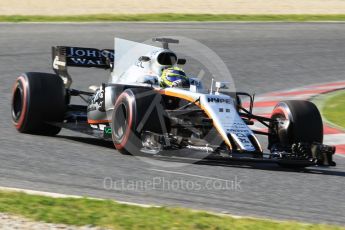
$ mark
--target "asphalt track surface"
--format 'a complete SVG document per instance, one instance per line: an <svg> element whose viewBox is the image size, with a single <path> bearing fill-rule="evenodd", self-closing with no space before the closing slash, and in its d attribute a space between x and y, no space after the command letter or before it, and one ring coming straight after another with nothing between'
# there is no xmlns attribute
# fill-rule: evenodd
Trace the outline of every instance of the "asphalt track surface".
<svg viewBox="0 0 345 230"><path fill-rule="evenodd" d="M50 72L51 58L50 47L54 45L64 45L107 48L113 47L113 37L116 36L137 41L143 41L155 36L166 35L178 35L196 39L216 52L224 61L230 69L238 90L260 93L302 86L308 84L341 80L345 80L345 24L337 23L237 23L204 23L168 24L152 23L146 24L115 23L111 24L0 24L0 87L1 91L0 106L1 115L0 126L0 186L14 187L52 192L116 199L124 201L163 205L180 206L234 214L329 223L345 224L345 158L337 156L336 160L338 164L335 168L313 168L303 171L294 171L280 168L270 164L192 164L183 165L176 163L178 167L167 167L162 164L151 164L135 157L120 155L111 144L89 138L70 131L62 131L58 137L45 137L19 134L12 126L10 116L11 87L17 75L26 71ZM107 78L107 71L83 69L78 71L79 75L74 78L74 87L84 89ZM234 186L220 189L225 184L225 180L234 181ZM110 178L118 183L114 189L109 189ZM208 182L215 186L212 190L204 188ZM146 189L140 186L140 182L146 182ZM137 182L137 190L130 186ZM107 183L104 187L104 178L108 178ZM203 188L197 187L196 182Z"/></svg>

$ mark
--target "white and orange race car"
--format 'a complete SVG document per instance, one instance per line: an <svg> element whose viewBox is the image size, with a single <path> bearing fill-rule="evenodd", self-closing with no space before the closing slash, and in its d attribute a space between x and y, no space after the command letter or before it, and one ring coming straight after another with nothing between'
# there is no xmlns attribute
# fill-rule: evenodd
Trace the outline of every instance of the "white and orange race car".
<svg viewBox="0 0 345 230"><path fill-rule="evenodd" d="M123 153L146 155L166 155L188 157L191 153L200 152L203 158L219 158L225 160L250 160L268 162L275 162L283 166L302 167L316 165L335 166L332 158L336 147L323 145L323 128L321 116L315 105L311 102L292 100L279 102L274 109L270 118L254 115L252 112L254 97L250 94L239 92L223 92L227 84L223 82L212 82L210 89L205 89L198 78L189 78L177 87L161 87L159 77L165 68L185 64L187 60L179 58L169 47L169 43L178 43L178 40L166 38L155 38L154 40L162 43L164 47L145 46L133 59L133 54L116 61L114 50L102 50L89 48L58 46L53 48L53 67L55 74L31 72L20 75L15 82L13 89L12 106L12 117L14 125L19 132L43 135L56 135L63 128L79 131L113 142L117 150ZM91 87L89 92L71 88L72 79L67 70L68 66L110 69L112 73L109 82L102 83L100 87ZM268 132L256 131L250 128L255 122L260 122L268 127ZM268 148L265 152L256 135L268 136ZM79 96L85 100L85 105L74 105L69 102L73 96ZM250 106L243 108L241 100L244 96L248 98ZM127 64L116 70L115 62L125 60Z"/></svg>

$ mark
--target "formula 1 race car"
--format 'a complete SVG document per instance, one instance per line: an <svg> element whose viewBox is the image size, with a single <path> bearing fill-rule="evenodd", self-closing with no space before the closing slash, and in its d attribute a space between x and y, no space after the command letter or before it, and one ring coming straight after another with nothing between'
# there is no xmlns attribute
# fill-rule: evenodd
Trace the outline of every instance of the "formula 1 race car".
<svg viewBox="0 0 345 230"><path fill-rule="evenodd" d="M259 116L253 114L254 97L248 93L238 92L225 92L228 83L212 81L210 89L205 89L198 78L188 78L178 86L161 87L159 79L164 69L185 64L187 60L179 58L169 47L169 43L178 43L178 40L167 38L154 38L154 41L162 43L163 48L153 47L131 60L126 68L116 72L115 50L59 46L52 48L54 74L31 72L20 75L15 81L12 98L12 120L18 132L43 135L56 135L63 128L79 131L113 142L117 150L125 154L156 155L173 155L183 149L183 156L188 157L190 152L201 152L206 157L218 157L225 160L251 160L277 163L283 166L302 167L316 165L335 166L332 159L336 147L323 144L323 126L320 114L315 105L308 101L287 100L279 102L275 107L270 118ZM91 67L111 70L112 74L109 82L103 83L98 87L91 87L89 92L71 88L72 79L67 70L68 66L81 67ZM255 135L263 135L268 137L268 151L264 151ZM255 122L260 122L269 128L267 132L253 130L249 127ZM71 97L79 96L85 100L86 105L71 105ZM242 100L245 96L249 102L248 108L244 108Z"/></svg>

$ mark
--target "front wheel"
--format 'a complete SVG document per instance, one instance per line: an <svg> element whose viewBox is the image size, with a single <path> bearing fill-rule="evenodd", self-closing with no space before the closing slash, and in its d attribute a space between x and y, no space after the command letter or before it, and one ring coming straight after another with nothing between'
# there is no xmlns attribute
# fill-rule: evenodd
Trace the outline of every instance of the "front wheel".
<svg viewBox="0 0 345 230"><path fill-rule="evenodd" d="M273 110L271 117L271 119L276 120L278 124L270 124L269 146L268 147L271 151L275 149L289 149L297 147L298 148L301 146L303 153L303 145L309 146L314 143L318 143L322 144L323 140L323 122L319 111L315 105L312 102L299 100L286 100L278 103ZM281 163L281 165L291 167L292 165Z"/></svg>
<svg viewBox="0 0 345 230"><path fill-rule="evenodd" d="M315 105L311 102L307 101L295 100L289 100L280 102L276 105L272 113L271 118L278 121L280 123L275 128L275 130L270 130L271 132L277 134L272 136L269 140L269 145L271 146L278 143L285 147L287 147L295 143L301 142L306 143L312 144L313 142L322 143L323 141L323 125L321 116L319 111Z"/></svg>
<svg viewBox="0 0 345 230"><path fill-rule="evenodd" d="M151 90L145 89L127 89L120 94L115 103L115 104L112 116L112 139L117 150L124 154L129 154L133 155L140 154L143 147L143 131L151 131L157 133L161 132L159 124L160 124L157 114L163 115L159 112L162 112L160 105L161 96Z"/></svg>

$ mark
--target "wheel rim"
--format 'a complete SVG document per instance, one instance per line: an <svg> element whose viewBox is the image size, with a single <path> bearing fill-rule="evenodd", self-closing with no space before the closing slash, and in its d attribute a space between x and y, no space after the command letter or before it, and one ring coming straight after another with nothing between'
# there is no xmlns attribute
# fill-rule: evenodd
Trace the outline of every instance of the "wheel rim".
<svg viewBox="0 0 345 230"><path fill-rule="evenodd" d="M283 108L279 108L272 114L271 119L276 119L279 123L275 132L277 135L277 137L272 139L271 140L277 139L275 140L279 142L279 143L285 146L286 146L290 144L289 131L290 122L289 118Z"/></svg>
<svg viewBox="0 0 345 230"><path fill-rule="evenodd" d="M13 95L12 108L12 117L14 121L18 121L21 116L23 109L23 103L24 93L22 88L19 83L15 90Z"/></svg>
<svg viewBox="0 0 345 230"><path fill-rule="evenodd" d="M127 109L126 105L122 103L123 104L120 104L116 110L115 114L114 129L114 135L116 139L120 142L124 137L127 130L128 125L127 124L127 117L128 119Z"/></svg>

